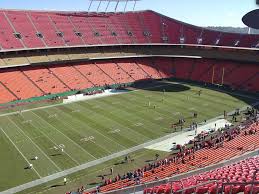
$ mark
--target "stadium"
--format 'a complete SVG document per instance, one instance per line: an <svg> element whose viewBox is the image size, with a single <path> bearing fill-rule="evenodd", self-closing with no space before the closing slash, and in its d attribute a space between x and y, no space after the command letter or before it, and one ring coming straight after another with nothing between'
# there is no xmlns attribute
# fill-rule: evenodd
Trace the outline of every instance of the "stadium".
<svg viewBox="0 0 259 194"><path fill-rule="evenodd" d="M0 194L18 194L93 194L97 193L150 194L174 193L183 194L221 194L259 194L259 49L259 34L250 34L220 31L188 24L152 10L134 10L138 0L91 0L88 11L60 11L0 9L0 157ZM91 11L92 4L97 4L97 11ZM133 10L125 11L129 4L133 4ZM115 11L110 11L109 6L115 3ZM105 11L99 11L100 6L105 3ZM121 3L125 6L123 10L118 10Z"/></svg>

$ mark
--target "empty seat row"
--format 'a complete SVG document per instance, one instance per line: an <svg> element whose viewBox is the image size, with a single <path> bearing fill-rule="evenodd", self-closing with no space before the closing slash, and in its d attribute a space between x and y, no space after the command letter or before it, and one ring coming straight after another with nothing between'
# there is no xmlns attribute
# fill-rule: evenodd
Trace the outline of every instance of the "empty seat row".
<svg viewBox="0 0 259 194"><path fill-rule="evenodd" d="M164 184L157 186L148 188L144 190L144 194L150 194L157 193L155 194L166 193L172 193L170 192L187 194L190 193L204 194L206 193L215 194L218 192L223 192L226 194L235 194L242 193L251 194L259 194L259 184L252 185L250 184L243 184L241 183L258 182L259 180L259 157L258 157L249 158L236 163L213 170L188 177L175 182Z"/></svg>
<svg viewBox="0 0 259 194"><path fill-rule="evenodd" d="M1 49L15 49L32 48L55 47L108 44L121 44L144 43L161 43L184 44L195 44L223 46L242 47L255 47L258 42L259 35L254 35L231 33L226 33L202 28L186 24L161 15L152 11L127 12L123 13L108 13L104 14L76 12L48 12L13 10L0 10L1 25L0 32L0 45Z"/></svg>

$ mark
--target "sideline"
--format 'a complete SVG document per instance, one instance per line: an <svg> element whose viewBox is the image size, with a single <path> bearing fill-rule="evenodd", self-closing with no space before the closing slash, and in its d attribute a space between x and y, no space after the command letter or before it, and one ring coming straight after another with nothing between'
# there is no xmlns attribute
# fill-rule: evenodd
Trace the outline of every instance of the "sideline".
<svg viewBox="0 0 259 194"><path fill-rule="evenodd" d="M130 90L126 92L116 93L116 95L120 95L129 93L134 92L140 91L144 89L155 88L157 88L170 85L173 84L188 84L186 85L190 84L186 82L174 82L164 81L162 85L160 85L149 87L145 87L142 89ZM259 98L258 98L251 96L243 94L241 94L237 92L231 92L219 89L212 89L219 92L223 92L229 94L234 94L234 95L247 98L259 101ZM44 106L28 109L22 110L21 112L29 112L29 111L45 109L53 107L61 106L65 106L67 104L65 103L61 103L57 104ZM0 114L0 117L12 115L17 114L19 114L20 112L21 111L17 111L8 113ZM86 101L95 99L97 98L90 98L85 100L83 101ZM109 96L98 96L98 98L102 98L107 97ZM77 101L69 103L69 104L73 103L77 103ZM259 104L254 105L255 103L251 105L254 106L258 105ZM197 85L197 86L202 87L202 86ZM204 88L207 89L211 89L209 88ZM108 95L111 96L113 95ZM250 107L252 106L247 106ZM165 84L166 83L168 84Z"/></svg>
<svg viewBox="0 0 259 194"><path fill-rule="evenodd" d="M0 194L5 194L16 193L48 182L68 175L85 169L91 167L95 166L102 163L110 160L116 158L126 155L144 148L154 144L171 138L182 133L186 133L186 129L184 129L184 130L180 132L176 132L172 134L167 135L154 140L149 141L147 142L128 149L115 153L112 154L99 159L95 160L89 162L69 169L38 179L35 180L24 184L19 186L14 187L4 191L0 192ZM26 112L34 110L44 109L52 107L60 106L64 106L66 104L60 103L62 104L57 104L53 105L45 106L29 109L23 111L21 112ZM250 96L237 93L234 92L230 94L233 94L245 97L256 100L259 100L258 98L254 98ZM245 106L240 110L244 110L248 107L259 105L259 101L250 105ZM13 112L0 115L0 117L9 115L13 115L19 113L19 111L15 111L17 112ZM208 122L214 121L224 116L220 115L207 121ZM146 89L151 88L156 88L164 86L166 86L164 83L163 85L159 85L151 87L146 87ZM189 84L187 83L175 82L171 82L166 85L175 84ZM134 92L139 91L142 89L139 89L130 91L129 92ZM120 93L118 94L123 94L128 93L126 92L124 93ZM227 114L230 114L235 111L231 111L231 112ZM229 92L223 91L226 93L231 93Z"/></svg>
<svg viewBox="0 0 259 194"><path fill-rule="evenodd" d="M120 157L131 153L145 148L152 145L171 138L184 133L188 132L188 129L183 129L183 131L177 132L161 137L157 139L153 140L147 142L128 149L115 153L111 154L111 155L95 160L89 162L69 169L41 178L24 184L19 186L14 187L4 191L0 192L0 194L5 194L16 193L42 184L68 175L85 169L91 167L95 166L104 162L106 162L112 159ZM212 119L208 120L208 122L211 122L223 117L223 115L218 116ZM259 104L259 102L255 102L257 103L251 104L254 106ZM241 110L245 110L248 106L244 106ZM204 122L200 125L201 128L204 124ZM230 114L234 112L235 111L232 111L227 114Z"/></svg>
<svg viewBox="0 0 259 194"><path fill-rule="evenodd" d="M79 102L80 101L73 101L75 102L65 103L61 103L50 105L44 106L28 109L22 110L21 113L37 110L45 109L53 107L61 106L65 106L67 104L71 104ZM154 88L158 88L164 86L170 85L174 83L177 83L175 82L169 82L171 83L159 85L150 87L146 87L142 89L130 90L126 92L116 93L114 95L118 95L127 94L127 93L140 91L144 89ZM18 114L20 113L20 111L17 111L13 112L0 114L0 117L13 115ZM84 101L92 100L97 99L97 98L91 98L83 100ZM98 98L104 98L104 97L108 97L107 95L105 96L98 96ZM113 95L109 95L109 96L113 96Z"/></svg>

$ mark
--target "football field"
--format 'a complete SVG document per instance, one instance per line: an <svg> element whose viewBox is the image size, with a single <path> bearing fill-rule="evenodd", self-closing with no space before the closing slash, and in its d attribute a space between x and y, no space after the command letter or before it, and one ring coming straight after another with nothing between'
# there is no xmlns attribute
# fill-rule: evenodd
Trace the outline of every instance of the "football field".
<svg viewBox="0 0 259 194"><path fill-rule="evenodd" d="M88 162L99 159L112 154L175 132L171 125L177 123L179 119L184 118L186 122L183 127L187 127L193 122L200 122L222 115L224 110L229 112L255 102L255 99L247 97L241 97L237 95L228 94L187 84L181 84L170 82L164 83L160 82L149 88L129 88L129 92L121 94L68 104L60 104L49 107L44 107L37 109L25 110L20 113L9 114L0 116L0 170L1 174L0 179L0 191L26 183ZM194 111L198 113L198 117L194 119L193 115ZM27 168L30 163L34 165L32 169ZM197 94L201 91L201 95ZM176 130L180 130L179 126ZM37 156L37 160L33 159Z"/></svg>

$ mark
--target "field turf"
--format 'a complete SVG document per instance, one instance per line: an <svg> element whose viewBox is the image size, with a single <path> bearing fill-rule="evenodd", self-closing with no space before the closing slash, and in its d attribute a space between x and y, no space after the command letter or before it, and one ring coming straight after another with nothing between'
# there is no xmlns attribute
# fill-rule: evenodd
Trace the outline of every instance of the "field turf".
<svg viewBox="0 0 259 194"><path fill-rule="evenodd" d="M148 88L130 88L128 93L85 101L34 110L30 110L5 116L0 116L0 170L1 174L0 179L0 191L43 177L50 175L111 154L157 138L175 132L171 127L172 123L177 123L180 118L186 118L185 128L189 126L191 122L195 121L200 122L206 119L210 119L223 114L224 109L228 112L255 102L253 99L228 94L187 84L177 84L169 82L160 82ZM96 174L101 169L105 168L104 165L100 165L90 169ZM146 152L142 151L140 155L151 157L154 153L151 151ZM192 115L195 110L198 114L198 118L194 120ZM33 163L33 169L26 169L29 163ZM36 156L40 158L37 160L31 160ZM199 90L201 90L201 96L197 95ZM142 156L140 165L144 161Z"/></svg>

